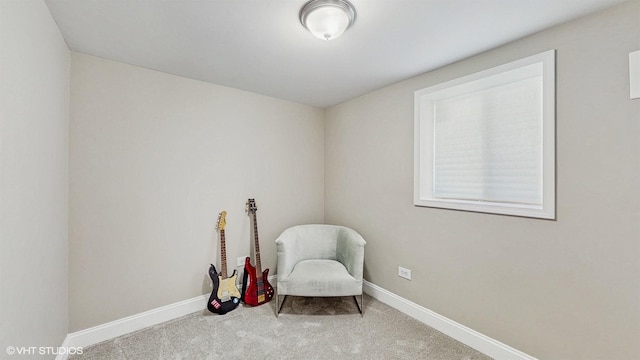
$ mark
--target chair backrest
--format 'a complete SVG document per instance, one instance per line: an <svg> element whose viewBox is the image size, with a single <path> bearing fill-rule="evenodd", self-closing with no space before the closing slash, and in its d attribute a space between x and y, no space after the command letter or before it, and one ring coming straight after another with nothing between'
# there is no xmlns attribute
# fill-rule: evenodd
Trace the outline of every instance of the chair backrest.
<svg viewBox="0 0 640 360"><path fill-rule="evenodd" d="M336 260L336 252L338 235L340 230L339 226L319 224L308 224L295 226L288 229L283 232L279 239L285 239L287 242L287 251L295 253L297 261L312 259L321 259Z"/></svg>

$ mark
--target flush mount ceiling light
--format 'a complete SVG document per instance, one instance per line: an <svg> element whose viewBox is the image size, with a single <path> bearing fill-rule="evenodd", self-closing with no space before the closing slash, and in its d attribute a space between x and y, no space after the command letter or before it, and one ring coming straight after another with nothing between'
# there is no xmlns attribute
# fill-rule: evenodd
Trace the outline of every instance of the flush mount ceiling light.
<svg viewBox="0 0 640 360"><path fill-rule="evenodd" d="M303 26L309 30L315 36L324 40L331 40L340 36L348 28L354 23L356 15L355 9L352 4L345 0L311 0L304 5L300 12L300 20Z"/></svg>

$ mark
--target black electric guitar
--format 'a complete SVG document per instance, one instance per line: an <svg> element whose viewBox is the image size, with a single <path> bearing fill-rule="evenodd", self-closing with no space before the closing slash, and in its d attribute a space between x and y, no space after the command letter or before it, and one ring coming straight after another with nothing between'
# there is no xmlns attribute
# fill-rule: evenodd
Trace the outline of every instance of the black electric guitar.
<svg viewBox="0 0 640 360"><path fill-rule="evenodd" d="M226 211L223 211L219 214L217 226L220 234L221 256L221 272L217 273L214 265L212 263L209 269L209 275L213 282L213 290L209 298L207 306L209 311L222 315L236 308L239 304L241 295L236 286L237 271L234 269L232 276L227 278L227 267L225 235L226 215Z"/></svg>
<svg viewBox="0 0 640 360"><path fill-rule="evenodd" d="M259 245L256 215L257 208L254 199L248 199L247 206L247 210L252 216L254 228L255 253L256 267L251 266L250 257L246 257L245 262L242 300L250 306L258 306L271 300L274 294L274 289L268 281L268 275L269 269L261 270L260 252Z"/></svg>

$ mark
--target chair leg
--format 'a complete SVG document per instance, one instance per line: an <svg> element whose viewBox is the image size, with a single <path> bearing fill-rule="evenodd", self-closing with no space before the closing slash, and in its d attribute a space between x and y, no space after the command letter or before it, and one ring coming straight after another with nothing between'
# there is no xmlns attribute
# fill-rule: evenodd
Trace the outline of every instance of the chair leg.
<svg viewBox="0 0 640 360"><path fill-rule="evenodd" d="M357 299L357 295L354 295L353 297L355 302L362 317L364 316L363 309L364 311L363 292L360 296L361 300L360 299L360 304L359 304Z"/></svg>
<svg viewBox="0 0 640 360"><path fill-rule="evenodd" d="M276 317L279 317L279 314L283 305L286 300L287 295L284 295L282 302L283 303L279 303L279 296L276 290Z"/></svg>

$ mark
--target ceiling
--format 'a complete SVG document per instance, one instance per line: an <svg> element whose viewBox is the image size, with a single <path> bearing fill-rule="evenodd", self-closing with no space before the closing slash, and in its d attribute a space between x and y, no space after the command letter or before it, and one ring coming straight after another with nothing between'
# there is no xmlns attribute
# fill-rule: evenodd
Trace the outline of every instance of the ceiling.
<svg viewBox="0 0 640 360"><path fill-rule="evenodd" d="M320 107L327 107L416 75L468 57L555 25L619 3L624 0L350 0L358 12L355 24L338 39L327 41L317 39L301 26L298 15L306 0L45 0L69 47L75 51L181 76Z"/></svg>

